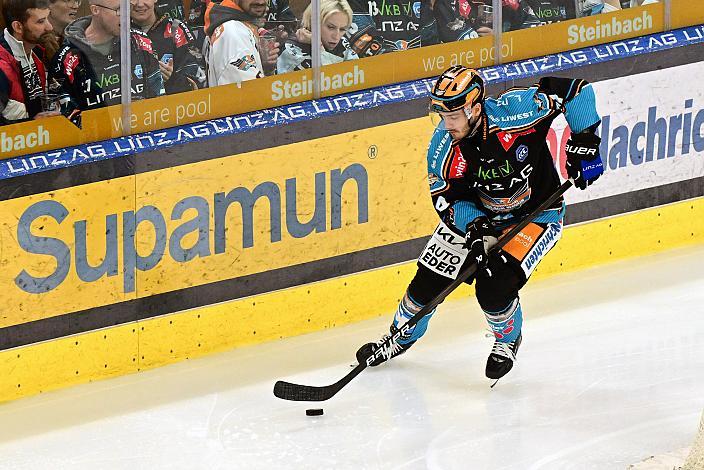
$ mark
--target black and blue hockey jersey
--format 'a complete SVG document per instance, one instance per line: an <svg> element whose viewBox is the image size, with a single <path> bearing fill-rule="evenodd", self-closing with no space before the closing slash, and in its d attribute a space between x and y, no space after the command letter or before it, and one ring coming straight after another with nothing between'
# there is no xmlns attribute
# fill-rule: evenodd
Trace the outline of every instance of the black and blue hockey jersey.
<svg viewBox="0 0 704 470"><path fill-rule="evenodd" d="M545 77L537 84L528 88L512 88L494 98L487 98L484 102L481 129L472 136L454 142L441 122L434 132L427 154L430 191L434 206L443 222L463 234L471 221L483 215L496 222L507 222L527 215L558 188L560 181L546 139L551 124L558 115L563 113L573 133L595 128L600 122L591 85L586 80ZM557 209L563 204L561 199L554 204Z"/></svg>

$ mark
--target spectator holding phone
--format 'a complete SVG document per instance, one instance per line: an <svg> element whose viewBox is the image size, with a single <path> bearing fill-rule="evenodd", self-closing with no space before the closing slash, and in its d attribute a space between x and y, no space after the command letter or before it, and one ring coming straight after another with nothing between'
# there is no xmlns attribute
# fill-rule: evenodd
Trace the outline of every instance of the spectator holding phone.
<svg viewBox="0 0 704 470"><path fill-rule="evenodd" d="M506 32L538 26L542 23L535 15L527 0L502 0L502 19L503 31ZM492 30L488 25L479 30L480 35L487 35L487 30ZM492 34L490 31L488 34Z"/></svg>
<svg viewBox="0 0 704 470"><path fill-rule="evenodd" d="M431 11L432 5L438 0L429 0L409 2L405 0L347 0L353 12L353 23L350 27L347 36L352 49L361 57L373 56L385 53L416 48L423 46L437 44L439 41L436 24Z"/></svg>
<svg viewBox="0 0 704 470"><path fill-rule="evenodd" d="M155 0L131 0L131 18L133 26L147 34L152 43L154 51L159 60L158 65L164 81L166 93L170 94L203 88L207 86L205 72L199 65L196 58L191 52L191 45L195 39L187 25L180 20L165 14L158 18L155 9Z"/></svg>
<svg viewBox="0 0 704 470"><path fill-rule="evenodd" d="M321 0L320 4L321 30L321 64L324 65L358 58L357 54L351 49L345 35L352 22L353 13L346 0ZM284 73L296 70L301 70L312 66L311 48L312 38L312 5L309 5L302 15L301 28L297 31L295 40L289 40L284 44L284 48L277 62L277 73Z"/></svg>
<svg viewBox="0 0 704 470"><path fill-rule="evenodd" d="M471 2L467 0L436 0L430 2L430 6L437 30L439 41L444 43L480 37L476 29L483 25L481 16L486 16L488 10L488 18L489 28L491 28L491 5L486 5L482 2Z"/></svg>

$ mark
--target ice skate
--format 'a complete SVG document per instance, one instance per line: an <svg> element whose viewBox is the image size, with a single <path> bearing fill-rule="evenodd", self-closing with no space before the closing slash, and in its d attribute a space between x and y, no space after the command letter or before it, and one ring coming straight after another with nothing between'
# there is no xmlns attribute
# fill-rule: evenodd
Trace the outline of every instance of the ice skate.
<svg viewBox="0 0 704 470"><path fill-rule="evenodd" d="M493 346L486 365L486 377L496 380L500 379L510 371L516 361L516 356L522 340L522 333L513 341L508 343L500 342L496 339Z"/></svg>
<svg viewBox="0 0 704 470"><path fill-rule="evenodd" d="M396 342L391 343L385 352L381 353L369 365L374 368L392 358L404 353L406 351L415 343L415 340L411 341L406 340L402 337ZM359 363L366 362L369 357L373 356L384 342L398 330L392 325L389 334L384 334L380 340L375 343L371 342L365 344L359 348L356 354L356 358Z"/></svg>

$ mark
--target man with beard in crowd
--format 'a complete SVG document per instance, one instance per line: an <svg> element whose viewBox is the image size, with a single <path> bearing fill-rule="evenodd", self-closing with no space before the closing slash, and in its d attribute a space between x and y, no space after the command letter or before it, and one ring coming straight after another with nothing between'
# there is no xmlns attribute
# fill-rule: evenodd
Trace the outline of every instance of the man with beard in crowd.
<svg viewBox="0 0 704 470"><path fill-rule="evenodd" d="M43 111L42 100L47 90L47 74L41 59L34 51L42 35L52 30L52 26L48 19L50 11L47 0L5 0L2 9L4 19L7 26L0 38L0 126L22 121L59 115L58 111Z"/></svg>
<svg viewBox="0 0 704 470"><path fill-rule="evenodd" d="M49 0L49 10L50 8L49 22L52 24L53 30L46 33L42 36L40 44L45 50L45 57L44 62L48 67L56 53L60 48L64 39L64 31L67 25L76 19L81 2L81 0Z"/></svg>

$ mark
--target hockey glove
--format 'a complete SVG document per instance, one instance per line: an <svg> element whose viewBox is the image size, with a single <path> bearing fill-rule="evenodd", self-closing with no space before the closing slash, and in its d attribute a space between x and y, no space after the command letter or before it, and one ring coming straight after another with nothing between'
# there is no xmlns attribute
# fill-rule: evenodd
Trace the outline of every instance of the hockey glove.
<svg viewBox="0 0 704 470"><path fill-rule="evenodd" d="M486 216L480 216L468 225L465 237L465 246L469 251L471 259L477 263L477 269L480 270L487 268L488 258L488 249L498 242L498 233Z"/></svg>
<svg viewBox="0 0 704 470"><path fill-rule="evenodd" d="M566 145L566 170L570 179L572 179L576 187L583 190L599 178L603 174L604 170L603 163L601 159L599 151L600 137L590 132L586 133L582 133L572 134Z"/></svg>

